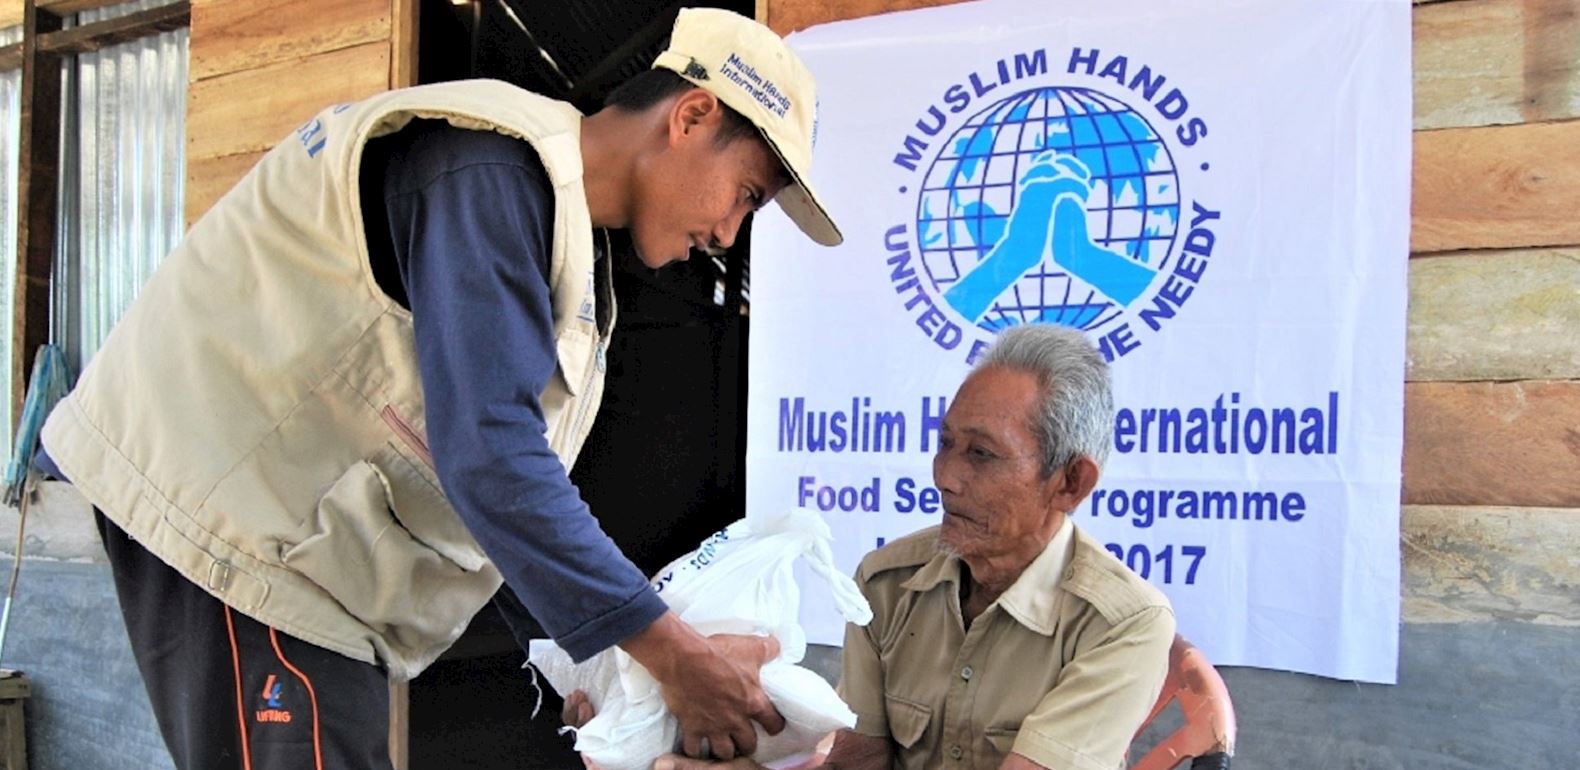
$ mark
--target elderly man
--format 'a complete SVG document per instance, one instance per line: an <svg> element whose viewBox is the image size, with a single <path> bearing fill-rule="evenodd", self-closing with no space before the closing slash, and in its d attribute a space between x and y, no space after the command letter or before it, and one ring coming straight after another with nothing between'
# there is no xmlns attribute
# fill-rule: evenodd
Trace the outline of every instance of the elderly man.
<svg viewBox="0 0 1580 770"><path fill-rule="evenodd" d="M1160 692L1176 625L1167 599L1116 560L1068 518L1095 486L1111 442L1113 411L1107 365L1080 333L1047 324L1006 330L962 385L947 412L932 472L945 509L942 523L889 544L864 558L856 577L876 616L870 626L847 628L841 691L858 718L855 730L840 732L825 767L855 770L965 768L1112 770L1123 766L1127 746ZM675 756L658 761L658 770L706 766ZM740 759L731 767L752 767Z"/></svg>

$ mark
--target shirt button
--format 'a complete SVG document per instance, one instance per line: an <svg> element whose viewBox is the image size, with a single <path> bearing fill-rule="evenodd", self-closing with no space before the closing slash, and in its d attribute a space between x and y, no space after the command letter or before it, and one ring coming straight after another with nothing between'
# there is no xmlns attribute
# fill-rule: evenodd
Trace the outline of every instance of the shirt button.
<svg viewBox="0 0 1580 770"><path fill-rule="evenodd" d="M963 751L961 747L956 744L949 749L949 755L952 759L957 760L961 759L963 755Z"/></svg>
<svg viewBox="0 0 1580 770"><path fill-rule="evenodd" d="M969 681L972 677L974 672L972 667L968 665L961 670L960 675L963 680Z"/></svg>

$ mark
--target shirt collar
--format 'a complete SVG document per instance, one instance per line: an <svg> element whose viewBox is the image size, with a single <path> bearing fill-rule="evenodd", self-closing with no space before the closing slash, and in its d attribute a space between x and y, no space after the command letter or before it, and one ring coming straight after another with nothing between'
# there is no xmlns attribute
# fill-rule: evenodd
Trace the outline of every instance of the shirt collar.
<svg viewBox="0 0 1580 770"><path fill-rule="evenodd" d="M1051 636L1054 631L1059 593L1057 589L1067 576L1066 569L1071 560L1074 528L1070 517L1066 515L1058 531L1046 547L999 598L997 602L1007 613L1029 629L1046 636Z"/></svg>
<svg viewBox="0 0 1580 770"><path fill-rule="evenodd" d="M1071 560L1074 542L1072 519L1067 514L1064 522L1044 549L996 602L1014 619L1031 630L1050 637L1055 627L1058 593L1056 589L1067 576L1065 571ZM901 586L919 592L928 592L944 582L958 587L961 575L960 560L940 550Z"/></svg>

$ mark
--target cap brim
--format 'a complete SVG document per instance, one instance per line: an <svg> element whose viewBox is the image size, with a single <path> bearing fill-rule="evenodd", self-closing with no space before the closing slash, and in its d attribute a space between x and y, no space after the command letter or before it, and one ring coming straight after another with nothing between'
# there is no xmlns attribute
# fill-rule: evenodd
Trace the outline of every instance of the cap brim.
<svg viewBox="0 0 1580 770"><path fill-rule="evenodd" d="M786 215L812 240L822 246L837 246L843 242L843 235L806 179L806 175L787 161L784 155L768 133L759 129L759 133L774 153L791 178L791 183L785 186L774 198Z"/></svg>

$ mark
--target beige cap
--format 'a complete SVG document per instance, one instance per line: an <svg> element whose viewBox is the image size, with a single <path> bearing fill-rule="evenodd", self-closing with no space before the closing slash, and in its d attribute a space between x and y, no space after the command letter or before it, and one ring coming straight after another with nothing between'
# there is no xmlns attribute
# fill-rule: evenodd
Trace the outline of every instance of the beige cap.
<svg viewBox="0 0 1580 770"><path fill-rule="evenodd" d="M742 15L719 9L687 8L680 11L667 49L657 57L653 66L669 69L709 92L754 123L793 179L775 198L786 214L814 241L825 246L839 245L844 238L809 184L812 148L816 130L816 86L813 76L779 36L770 29Z"/></svg>

